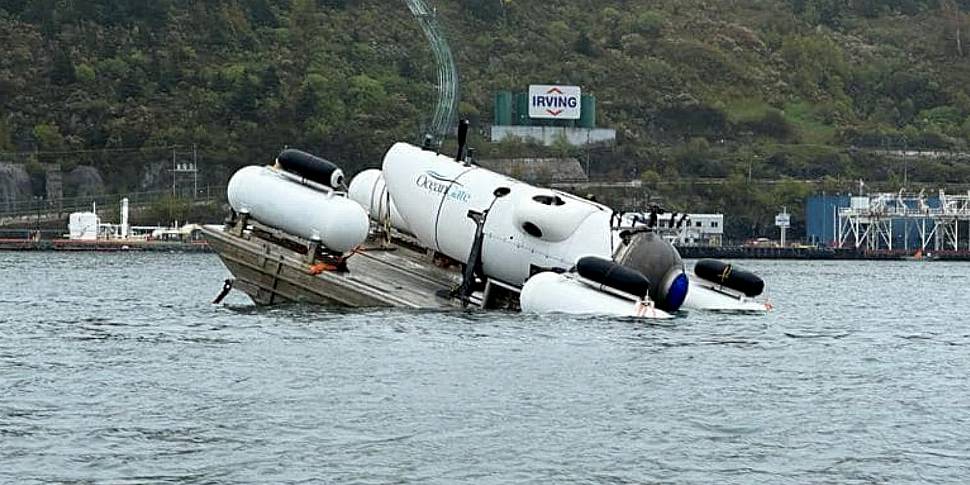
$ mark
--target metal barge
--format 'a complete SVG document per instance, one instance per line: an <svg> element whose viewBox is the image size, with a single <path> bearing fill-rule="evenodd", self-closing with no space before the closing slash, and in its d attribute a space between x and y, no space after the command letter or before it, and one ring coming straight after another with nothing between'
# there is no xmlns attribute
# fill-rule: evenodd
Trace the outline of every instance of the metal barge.
<svg viewBox="0 0 970 485"><path fill-rule="evenodd" d="M217 253L234 277L228 281L223 296L232 288L244 292L259 306L291 302L355 308L376 307L391 307L421 309L440 309L461 307L461 302L449 295L462 282L459 270L434 264L432 255L398 237L374 236L345 259L335 260L324 252L318 242L305 240L272 228L250 219L243 214L221 226L205 226L202 231L211 248Z"/></svg>

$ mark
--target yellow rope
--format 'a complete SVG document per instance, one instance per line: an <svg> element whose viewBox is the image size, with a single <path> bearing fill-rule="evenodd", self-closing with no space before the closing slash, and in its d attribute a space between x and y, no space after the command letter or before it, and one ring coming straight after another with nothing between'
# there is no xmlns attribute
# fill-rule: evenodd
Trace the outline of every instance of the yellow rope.
<svg viewBox="0 0 970 485"><path fill-rule="evenodd" d="M720 276L721 280L722 283L726 282L728 278L729 278L732 271L733 267L732 265L727 265L724 270Z"/></svg>

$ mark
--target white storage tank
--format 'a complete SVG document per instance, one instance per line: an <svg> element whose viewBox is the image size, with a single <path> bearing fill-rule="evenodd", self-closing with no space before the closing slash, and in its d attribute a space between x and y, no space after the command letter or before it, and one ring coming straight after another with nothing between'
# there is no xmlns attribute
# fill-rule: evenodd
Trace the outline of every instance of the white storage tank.
<svg viewBox="0 0 970 485"><path fill-rule="evenodd" d="M332 192L326 193L290 180L269 167L249 166L241 169L231 178L228 187L228 200L232 208L238 212L248 211L251 217L262 223L308 240L318 238L328 249L342 253L354 249L365 241L369 230L369 219L363 208L356 202Z"/></svg>
<svg viewBox="0 0 970 485"><path fill-rule="evenodd" d="M98 216L92 212L78 212L72 213L69 217L69 239L76 240L92 241L97 240L100 222Z"/></svg>

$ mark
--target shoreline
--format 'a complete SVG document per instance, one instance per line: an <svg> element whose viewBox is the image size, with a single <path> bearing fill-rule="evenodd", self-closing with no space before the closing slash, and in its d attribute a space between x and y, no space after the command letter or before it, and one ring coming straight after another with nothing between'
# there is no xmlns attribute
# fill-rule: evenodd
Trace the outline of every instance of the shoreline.
<svg viewBox="0 0 970 485"><path fill-rule="evenodd" d="M880 250L872 251L860 249L812 248L784 248L742 247L736 246L722 247L676 246L683 259L752 259L775 260L877 260L900 261L906 260L923 261L970 261L970 250L950 251L926 251L926 256L919 258L914 256L915 250Z"/></svg>
<svg viewBox="0 0 970 485"><path fill-rule="evenodd" d="M104 240L86 241L61 239L47 240L0 239L0 251L21 252L116 252L138 251L161 252L204 253L213 252L206 241L191 242L139 241Z"/></svg>
<svg viewBox="0 0 970 485"><path fill-rule="evenodd" d="M676 248L683 259L773 260L838 260L897 261L911 260L916 261L959 261L970 262L970 250L950 251L928 251L923 259L914 257L914 251L890 250L869 251L865 250L824 248L772 248L732 246L718 247L680 246ZM0 252L123 252L132 251L198 253L214 253L206 241L180 242L158 241L131 241L109 240L85 241L61 239L43 240L11 239L0 239Z"/></svg>

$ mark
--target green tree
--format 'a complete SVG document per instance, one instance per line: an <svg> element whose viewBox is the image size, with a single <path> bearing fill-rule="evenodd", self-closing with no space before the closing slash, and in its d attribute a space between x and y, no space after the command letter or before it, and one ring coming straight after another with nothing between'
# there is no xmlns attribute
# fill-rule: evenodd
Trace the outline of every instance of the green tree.
<svg viewBox="0 0 970 485"><path fill-rule="evenodd" d="M11 131L9 123L5 117L0 116L0 151L10 151L14 150Z"/></svg>
<svg viewBox="0 0 970 485"><path fill-rule="evenodd" d="M595 45L588 33L584 32L579 35L575 45L575 51L585 56L592 57L597 56L597 50Z"/></svg>
<svg viewBox="0 0 970 485"><path fill-rule="evenodd" d="M463 0L463 6L473 15L479 19L487 21L493 21L498 19L503 13L503 4L502 0Z"/></svg>
<svg viewBox="0 0 970 485"><path fill-rule="evenodd" d="M76 81L75 67L72 62L70 54L65 48L58 48L54 51L52 64L49 76L51 82L57 85L65 85L70 84Z"/></svg>
<svg viewBox="0 0 970 485"><path fill-rule="evenodd" d="M635 25L636 32L646 37L654 38L661 35L666 24L667 20L663 14L654 10L649 10L639 14L636 18Z"/></svg>
<svg viewBox="0 0 970 485"><path fill-rule="evenodd" d="M351 103L351 107L359 113L369 113L386 104L387 94L381 82L364 74L351 77L348 92Z"/></svg>
<svg viewBox="0 0 970 485"><path fill-rule="evenodd" d="M319 14L315 0L293 0L290 15L290 28L296 41L305 44L311 41L318 32L320 27Z"/></svg>
<svg viewBox="0 0 970 485"><path fill-rule="evenodd" d="M803 91L817 96L823 94L838 97L844 97L845 79L848 73L848 67L842 49L831 39L819 35L805 36L792 35L785 38L781 50L782 57L792 68L790 76L798 87Z"/></svg>
<svg viewBox="0 0 970 485"><path fill-rule="evenodd" d="M86 83L90 83L95 81L96 77L96 73L93 67L86 64L80 64L75 68L76 74L76 78L81 82Z"/></svg>
<svg viewBox="0 0 970 485"><path fill-rule="evenodd" d="M56 124L48 123L43 123L34 127L33 132L37 145L40 150L49 151L63 150L65 147L65 140Z"/></svg>

